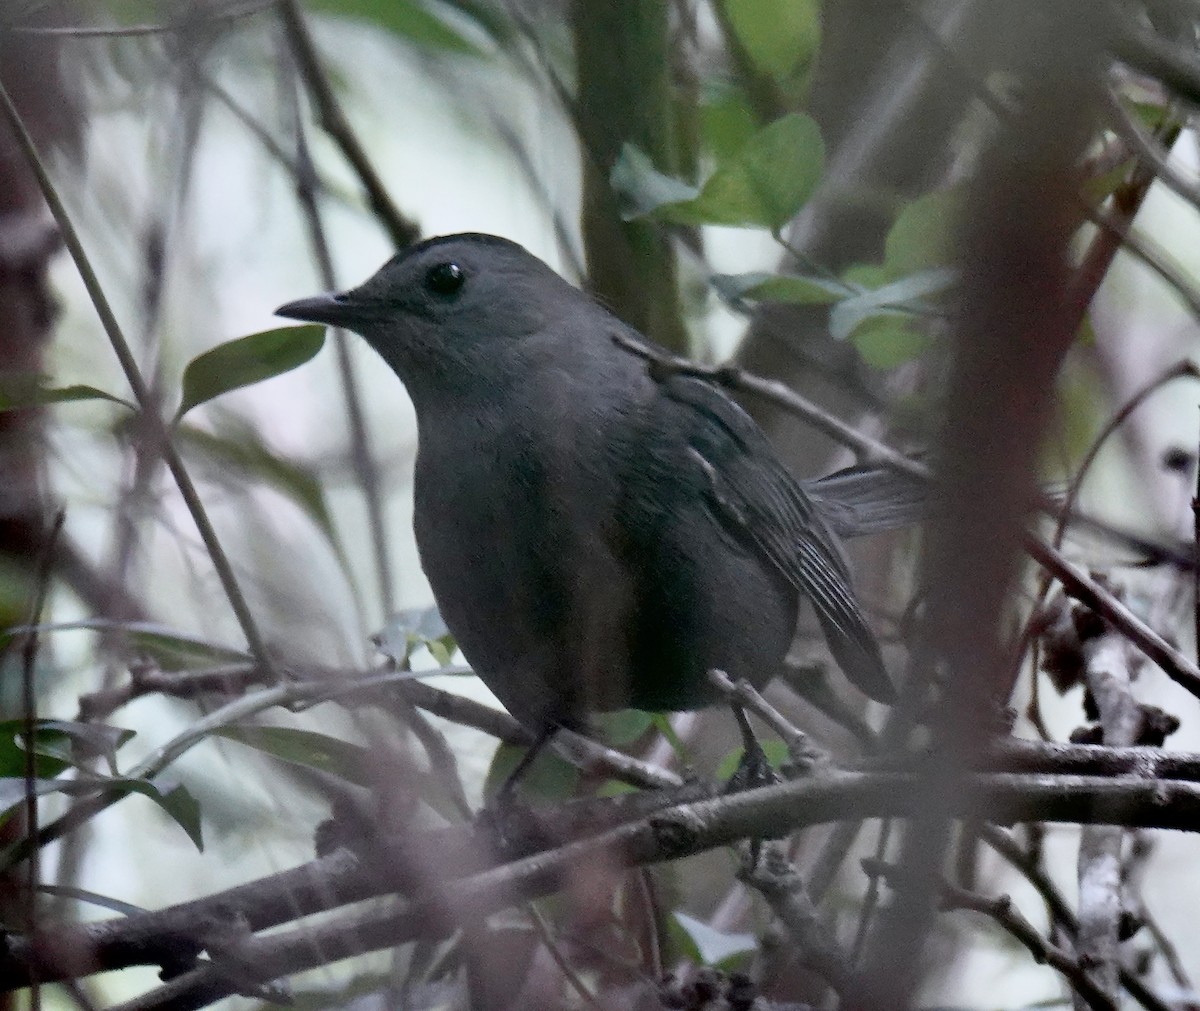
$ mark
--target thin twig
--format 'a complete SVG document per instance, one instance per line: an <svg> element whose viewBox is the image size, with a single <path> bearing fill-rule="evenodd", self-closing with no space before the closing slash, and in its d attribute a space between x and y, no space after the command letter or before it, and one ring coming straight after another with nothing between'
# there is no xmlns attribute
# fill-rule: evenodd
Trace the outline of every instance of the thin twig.
<svg viewBox="0 0 1200 1011"><path fill-rule="evenodd" d="M435 900L418 898L387 910L347 914L290 931L246 939L244 954L253 979L271 979L368 951L424 937L442 936L458 919L479 917L560 890L580 868L599 859L628 866L678 859L744 839L780 835L823 821L879 816L915 817L916 777L885 774L830 773L689 804L447 884ZM995 819L1133 824L1200 830L1200 793L1194 784L1119 782L1072 777L968 776L946 794L950 815L985 812ZM231 982L212 967L201 965L138 999L118 1006L114 1011L171 1007L177 1011L203 1006L230 992Z"/></svg>
<svg viewBox="0 0 1200 1011"><path fill-rule="evenodd" d="M300 71L316 106L321 126L336 143L357 175L366 193L368 204L389 235L396 248L405 248L420 237L420 228L401 213L393 203L383 183L345 116L323 69L315 44L297 0L281 0L280 9L289 44L296 57Z"/></svg>
<svg viewBox="0 0 1200 1011"><path fill-rule="evenodd" d="M25 835L32 838L38 831L37 756L36 726L37 722L36 663L38 648L37 626L40 622L48 591L57 542L65 520L65 511L59 508L43 545L35 576L28 624L34 627L26 635L23 652L22 679L23 754ZM37 930L38 904L37 900L41 869L36 850L30 859L27 871L24 916L26 930L31 934ZM35 975L30 984L30 1011L39 1011L41 1004L41 988Z"/></svg>
<svg viewBox="0 0 1200 1011"><path fill-rule="evenodd" d="M0 24L0 33L7 32L24 35L51 36L64 39L79 38L121 38L186 32L234 21L263 12L275 6L280 0L250 0L239 5L232 5L225 10L199 17L194 13L173 23L118 26L55 26Z"/></svg>
<svg viewBox="0 0 1200 1011"><path fill-rule="evenodd" d="M871 922L878 907L881 892L879 875L869 875L869 881L859 918L851 953L851 965L857 965L861 962L869 934ZM880 825L874 859L879 863L885 862L894 824L894 819L884 819Z"/></svg>
<svg viewBox="0 0 1200 1011"><path fill-rule="evenodd" d="M1193 581L1194 647L1198 664L1200 664L1200 442L1198 442L1196 460L1197 471L1196 478L1196 489L1191 504L1193 515L1193 548L1195 553L1196 563L1193 573Z"/></svg>
<svg viewBox="0 0 1200 1011"><path fill-rule="evenodd" d="M1078 921L1065 899L1047 875L1028 856L1014 840L1000 828L984 824L980 829L980 838L1025 878L1033 886L1047 906L1052 920L1073 938L1078 930ZM1148 1011L1173 1011L1172 1007L1147 988L1143 981L1127 968L1121 966L1120 977L1122 985L1131 996Z"/></svg>
<svg viewBox="0 0 1200 1011"><path fill-rule="evenodd" d="M958 886L941 878L938 883L941 910L945 911L964 910L979 912L988 917L1023 945L1038 964L1046 964L1058 971L1078 995L1095 1011L1117 1011L1118 1004L1089 977L1080 959L1046 939L1020 911L1009 896L990 897ZM895 891L906 886L897 867L879 861L863 860L863 867L869 875L885 878Z"/></svg>
<svg viewBox="0 0 1200 1011"><path fill-rule="evenodd" d="M994 898L944 882L942 888L941 908L945 910L970 910L986 915L1027 949L1037 963L1048 965L1059 972L1078 995L1095 1011L1116 1011L1117 1002L1092 981L1083 966L1080 958L1055 945L1042 935L1018 909L1009 896L1003 895Z"/></svg>
<svg viewBox="0 0 1200 1011"><path fill-rule="evenodd" d="M1183 177L1169 162L1166 153L1159 148L1155 140L1128 111L1114 92L1109 88L1104 95L1110 122L1123 142L1147 163L1166 186L1195 207L1200 208L1200 183Z"/></svg>
<svg viewBox="0 0 1200 1011"><path fill-rule="evenodd" d="M789 862L781 845L773 840L763 843L761 856L753 866L740 872L738 878L762 896L779 922L785 927L794 944L794 957L804 966L816 973L838 994L845 994L852 974L851 961L837 944L827 924L822 922L813 902L806 891L802 877Z"/></svg>
<svg viewBox="0 0 1200 1011"><path fill-rule="evenodd" d="M754 713L781 738L787 747L791 761L800 772L807 773L819 768L832 766L832 757L813 742L809 736L799 729L771 704L744 678L735 682L723 671L714 669L709 672L709 680L730 703Z"/></svg>
<svg viewBox="0 0 1200 1011"><path fill-rule="evenodd" d="M0 106L35 177L80 275L141 411L160 443L165 461L197 528L251 651L260 664L270 670L271 660L264 641L228 558L218 538L196 488L156 407L155 402L71 220L38 152L37 148L7 90L0 82Z"/></svg>
<svg viewBox="0 0 1200 1011"><path fill-rule="evenodd" d="M384 514L379 473L371 448L371 434L366 421L359 384L345 331L334 327L333 332L338 369L349 426L350 456L366 505L376 573L377 589L385 620L395 611L390 546ZM296 102L294 117L296 152L296 195L303 211L322 284L328 291L337 287L331 254L317 203L317 176L308 145L303 121ZM295 45L294 33L288 34Z"/></svg>
<svg viewBox="0 0 1200 1011"><path fill-rule="evenodd" d="M570 986L576 991L586 1006L604 1011L603 1007L586 985L561 951L557 941L553 936L550 926L535 905L531 903L526 910L536 932L546 950Z"/></svg>
<svg viewBox="0 0 1200 1011"><path fill-rule="evenodd" d="M1120 923L1122 910L1120 860L1124 834L1120 827L1082 826L1077 867L1079 888L1077 949L1091 981L1114 1000L1119 980ZM1080 636L1079 648L1082 655L1087 686L1099 712L1104 745L1122 749L1135 743L1142 724L1142 713L1131 691L1129 644L1113 632L1106 630L1092 638Z"/></svg>

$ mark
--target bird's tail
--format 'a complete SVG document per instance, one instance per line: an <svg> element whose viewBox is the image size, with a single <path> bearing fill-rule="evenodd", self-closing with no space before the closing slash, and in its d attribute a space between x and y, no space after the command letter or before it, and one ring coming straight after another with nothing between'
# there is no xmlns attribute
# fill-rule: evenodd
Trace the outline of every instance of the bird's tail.
<svg viewBox="0 0 1200 1011"><path fill-rule="evenodd" d="M882 532L918 523L922 520L928 501L928 483L879 465L861 465L840 470L814 481L806 482L804 488L829 526L839 537L849 538Z"/></svg>

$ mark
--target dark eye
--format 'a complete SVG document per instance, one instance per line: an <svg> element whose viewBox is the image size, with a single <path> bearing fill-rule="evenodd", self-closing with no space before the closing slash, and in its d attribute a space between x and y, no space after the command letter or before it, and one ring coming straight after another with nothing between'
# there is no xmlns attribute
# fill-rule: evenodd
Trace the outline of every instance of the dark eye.
<svg viewBox="0 0 1200 1011"><path fill-rule="evenodd" d="M436 294L443 296L449 296L455 294L462 286L465 280L465 274L463 270L456 262L444 262L435 265L428 270L425 281L427 288Z"/></svg>

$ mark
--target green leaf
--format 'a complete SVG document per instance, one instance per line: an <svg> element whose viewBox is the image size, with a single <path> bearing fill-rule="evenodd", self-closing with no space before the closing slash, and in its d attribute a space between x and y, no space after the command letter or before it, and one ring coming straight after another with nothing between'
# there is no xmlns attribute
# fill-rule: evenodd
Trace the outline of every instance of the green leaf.
<svg viewBox="0 0 1200 1011"><path fill-rule="evenodd" d="M647 216L682 224L706 224L768 228L777 232L796 214L815 189L822 170L824 153L818 125L809 117L799 114L788 114L755 133L736 154L719 164L698 194L690 184L658 172L645 154L626 144L610 179L620 198L625 219Z"/></svg>
<svg viewBox="0 0 1200 1011"><path fill-rule="evenodd" d="M58 897L67 898L106 909L124 916L130 916L148 912L146 908L142 907L91 891L71 886L42 884L37 886L36 890L40 893Z"/></svg>
<svg viewBox="0 0 1200 1011"><path fill-rule="evenodd" d="M818 0L723 0L723 6L731 28L753 63L760 70L779 80L785 79L801 63L807 64L815 55L820 39L820 13Z"/></svg>
<svg viewBox="0 0 1200 1011"><path fill-rule="evenodd" d="M185 368L182 383L182 400L175 417L176 422L191 409L227 392L258 383L285 373L311 360L322 349L326 329L318 324L296 327L281 327L226 342L194 358Z"/></svg>
<svg viewBox="0 0 1200 1011"><path fill-rule="evenodd" d="M1129 176L1138 163L1136 158L1131 157L1097 175L1087 178L1080 187L1080 195L1090 203L1097 204L1108 198Z"/></svg>
<svg viewBox="0 0 1200 1011"><path fill-rule="evenodd" d="M750 104L742 90L724 81L705 82L700 110L700 124L704 142L708 150L719 163L732 157L750 140L757 128L757 120Z"/></svg>
<svg viewBox="0 0 1200 1011"><path fill-rule="evenodd" d="M848 285L862 289L874 289L882 287L892 279L882 264L865 264L861 263L850 266L843 271L842 278Z"/></svg>
<svg viewBox="0 0 1200 1011"><path fill-rule="evenodd" d="M622 746L637 740L653 727L653 714L634 708L599 714L593 719L603 740L613 746Z"/></svg>
<svg viewBox="0 0 1200 1011"><path fill-rule="evenodd" d="M777 232L791 220L812 194L819 180L823 166L824 150L819 128L809 116L790 113L758 131L732 159L717 168L696 199L685 204L663 209L673 220L697 224L719 224L733 226L763 226Z"/></svg>
<svg viewBox="0 0 1200 1011"><path fill-rule="evenodd" d="M38 795L60 792L73 796L86 796L104 792L114 792L119 795L140 794L152 800L182 828L199 850L203 850L200 808L194 797L181 785L160 786L148 780L122 777L83 777L75 779L41 779L34 782L34 792ZM25 802L25 782L23 778L0 778L0 814L6 814Z"/></svg>
<svg viewBox="0 0 1200 1011"><path fill-rule="evenodd" d="M690 752L684 741L679 737L667 716L662 713L654 713L652 716L653 724L665 738L676 756L684 766L691 764Z"/></svg>
<svg viewBox="0 0 1200 1011"><path fill-rule="evenodd" d="M930 297L941 294L955 282L955 273L943 268L921 271L838 303L830 313L830 332L835 340L845 340L863 320L876 315L899 312L909 315L931 312L932 308L928 301Z"/></svg>
<svg viewBox="0 0 1200 1011"><path fill-rule="evenodd" d="M865 362L872 367L883 370L890 369L913 360L926 350L930 342L929 334L912 326L908 316L900 313L886 313L866 318L849 334L849 339L854 345Z"/></svg>
<svg viewBox="0 0 1200 1011"><path fill-rule="evenodd" d="M374 782L370 772L373 764L370 749L324 734L296 728L260 726L228 726L213 732L215 736L240 743L287 762L331 774L361 786L371 786Z"/></svg>
<svg viewBox="0 0 1200 1011"><path fill-rule="evenodd" d="M735 304L745 300L797 304L832 304L854 293L847 284L823 278L751 272L737 275L713 275L710 280L714 288L723 300Z"/></svg>
<svg viewBox="0 0 1200 1011"><path fill-rule="evenodd" d="M183 785L176 784L167 789L161 789L154 784L143 780L124 780L129 791L141 793L152 800L185 831L198 850L203 851L201 811L198 801Z"/></svg>
<svg viewBox="0 0 1200 1011"><path fill-rule="evenodd" d="M671 915L675 923L690 943L685 945L702 965L714 966L723 963L734 957L754 952L758 949L758 940L753 934L721 931L680 911L676 911Z"/></svg>
<svg viewBox="0 0 1200 1011"><path fill-rule="evenodd" d="M48 767L57 766L54 775L69 766L84 763L95 757L102 757L112 773L116 775L116 751L135 736L135 731L103 724L53 720L40 720L35 723L34 738L34 754L49 760ZM24 773L23 747L24 721L20 719L0 721L0 776L18 776ZM9 741L14 745L15 755L8 750Z"/></svg>
<svg viewBox="0 0 1200 1011"><path fill-rule="evenodd" d="M683 181L658 171L648 155L632 144L625 143L610 173L610 182L618 198L618 204L622 218L628 220L649 215L664 207L673 207L693 200L699 193L698 189Z"/></svg>
<svg viewBox="0 0 1200 1011"><path fill-rule="evenodd" d="M46 386L46 377L38 373L0 373L0 411L62 403L92 400L106 400L136 411L135 405L121 398L92 386L77 384L61 387Z"/></svg>
<svg viewBox="0 0 1200 1011"><path fill-rule="evenodd" d="M548 747L544 747L519 781L517 788L524 795L531 795L551 800L561 800L570 796L575 792L579 779L580 771ZM502 743L497 748L487 774L483 788L485 796L494 796L523 758L527 749L522 746Z"/></svg>
<svg viewBox="0 0 1200 1011"><path fill-rule="evenodd" d="M760 745L769 763L777 770L788 758L787 746L780 739L773 738L760 741ZM744 749L739 748L725 755L719 764L716 775L719 780L727 780L735 773L744 753Z"/></svg>
<svg viewBox="0 0 1200 1011"><path fill-rule="evenodd" d="M895 279L927 269L946 266L953 261L952 243L955 229L962 213L964 195L960 190L946 189L928 193L908 203L903 209L892 226L885 241L884 263L890 279Z"/></svg>
<svg viewBox="0 0 1200 1011"><path fill-rule="evenodd" d="M448 667L457 646L436 606L425 608L404 609L393 614L382 630L371 637L379 651L397 663L405 664L419 647L427 648L440 667Z"/></svg>
<svg viewBox="0 0 1200 1011"><path fill-rule="evenodd" d="M259 480L298 506L326 538L344 572L349 576L351 566L335 527L322 484L313 470L276 454L252 428L230 421L224 424L231 431L220 434L213 434L189 425L179 425L178 433L189 448L202 454L223 468L234 468L252 478Z"/></svg>
<svg viewBox="0 0 1200 1011"><path fill-rule="evenodd" d="M24 730L24 720L7 720L0 724L0 778L21 779L25 773L26 753L19 736ZM34 767L35 776L40 779L52 779L71 765L70 761L56 754L49 753L49 746L67 739L61 731L44 730L39 720L35 730Z"/></svg>
<svg viewBox="0 0 1200 1011"><path fill-rule="evenodd" d="M252 659L247 652L194 637L155 623L147 622L122 622L103 619L85 619L71 622L47 623L36 626L38 633L81 630L119 633L127 639L131 646L166 670L183 670L202 664L250 663ZM32 630L33 626L15 626L0 631L0 649L4 648L15 638Z"/></svg>
<svg viewBox="0 0 1200 1011"><path fill-rule="evenodd" d="M309 8L338 16L355 18L372 22L390 32L427 48L466 55L483 56L482 51L443 20L429 10L425 4L408 0L310 0Z"/></svg>

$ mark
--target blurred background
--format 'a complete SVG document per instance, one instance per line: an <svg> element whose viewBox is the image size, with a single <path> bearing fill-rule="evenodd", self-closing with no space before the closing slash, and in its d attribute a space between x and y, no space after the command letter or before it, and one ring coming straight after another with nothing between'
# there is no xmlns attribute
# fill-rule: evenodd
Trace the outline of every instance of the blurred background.
<svg viewBox="0 0 1200 1011"><path fill-rule="evenodd" d="M1051 414L1036 453L1042 485L1063 490L1109 420L1143 388L1170 374L1103 444L1081 487L1078 507L1122 529L1169 542L1192 541L1198 387L1181 363L1196 354L1200 261L1196 139L1191 120L1200 7L1187 1L1126 3L1117 15L1064 15L1055 4L838 0L148 0L0 1L0 78L21 113L160 413L176 415L190 362L207 393L172 426L172 441L195 484L262 637L282 670L346 679L386 661L430 669L462 664L436 620L410 532L415 419L402 385L357 337L330 334L313 358L285 341L256 383L256 354L203 363L214 346L276 328L279 303L360 282L407 242L456 231L493 232L518 241L671 351L780 378L858 430L906 450L932 452L973 227L1018 228L1059 205L1006 204L994 158L1055 173L1070 197L1070 252L1092 275L1050 396ZM127 405L131 389L19 146L0 128L0 372L43 381L0 388L0 628L40 624L34 680L38 718L71 722L45 731L48 761L89 722L136 732L114 752L117 771L136 778L153 769L159 802L135 792L44 849L41 879L94 896L48 895L43 916L81 919L112 915L95 896L150 909L189 900L311 859L314 829L360 777L345 772L325 739L205 733L178 760L154 764L191 732L251 723L310 731L426 764L413 724L381 706L228 707L263 687L241 672L247 641L155 434ZM985 918L956 913L937 920L919 993L923 1006L1017 1008L1070 1004L1062 979ZM1129 834L1125 869L1156 926L1133 937L1123 955L1172 1006L1196 1006L1196 842L1180 833ZM654 870L671 965L683 960L751 970L768 920L720 851ZM1068 555L1116 584L1129 607L1194 655L1191 580L1095 533L1067 537ZM855 572L892 664L902 667L921 537L910 530L854 544ZM396 987L442 978L407 948L335 963L294 979L299 1007L399 1006ZM827 689L775 687L771 697L832 753L851 761L881 717L829 675ZM674 746L647 723L617 742L650 759L713 774L737 744L725 711L673 718ZM1019 736L1066 740L1085 719L1078 685L1059 691L1027 656L1010 702ZM854 462L850 451L761 398L742 398L797 474L815 476ZM45 990L47 1006L108 1006L158 984L150 967ZM455 753L466 799L477 806L497 748L493 736L430 716ZM854 860L843 861L818 908L833 933L851 943L868 881ZM1150 665L1137 681L1137 699L1183 717L1171 747L1200 748L1191 697ZM1050 930L1044 905L1028 882L983 848L975 871L982 891L1009 895L1040 929ZM1048 826L1029 847L1073 903L1079 829ZM9 631L0 665L0 718L23 716L21 633ZM210 673L199 688L136 689L138 674ZM488 703L490 696L473 676L437 673L429 683ZM51 775L113 775L101 755L63 759ZM1038 580L1027 572L1008 617L1014 634L1034 606ZM794 845L797 864L811 871L829 832L812 829ZM994 276L991 297L1021 303L1018 270ZM815 1000L821 992L784 974L777 997ZM823 663L820 636L800 637L796 664ZM427 798L413 819L454 819L453 806ZM42 801L43 826L72 806L60 790ZM460 1006L452 989L407 1006ZM855 845L873 854L880 827L873 822ZM546 773L548 795L583 787ZM1040 101L1054 128L1021 120ZM1023 367L998 340L997 370ZM7 723L7 777L20 757Z"/></svg>

